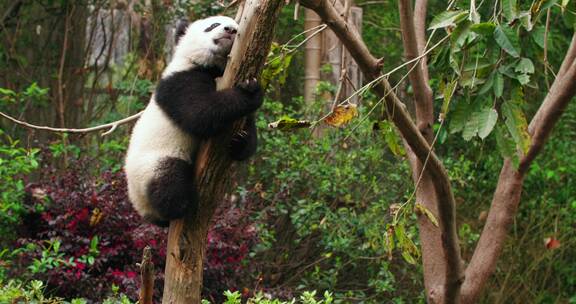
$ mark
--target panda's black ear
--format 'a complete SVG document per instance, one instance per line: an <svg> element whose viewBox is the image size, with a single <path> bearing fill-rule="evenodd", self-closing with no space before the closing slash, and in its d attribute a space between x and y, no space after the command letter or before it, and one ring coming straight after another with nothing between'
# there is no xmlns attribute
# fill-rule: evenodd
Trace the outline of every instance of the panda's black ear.
<svg viewBox="0 0 576 304"><path fill-rule="evenodd" d="M177 45L179 41L182 36L184 35L187 28L189 24L188 20L184 19L179 19L176 24L175 35L175 42Z"/></svg>

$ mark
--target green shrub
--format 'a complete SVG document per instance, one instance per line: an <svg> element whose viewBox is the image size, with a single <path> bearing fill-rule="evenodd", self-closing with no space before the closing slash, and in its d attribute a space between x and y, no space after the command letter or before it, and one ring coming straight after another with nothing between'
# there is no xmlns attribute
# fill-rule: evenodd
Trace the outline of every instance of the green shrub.
<svg viewBox="0 0 576 304"><path fill-rule="evenodd" d="M22 200L25 193L24 189L26 184L23 178L39 166L37 157L38 149L26 149L20 146L19 141L14 140L0 129L0 234L2 237L0 240L0 245L4 246L8 242L12 240L13 232L13 227L20 221L21 217L25 210Z"/></svg>
<svg viewBox="0 0 576 304"><path fill-rule="evenodd" d="M0 303L27 304L87 304L88 300L81 298L75 298L68 301L64 299L56 297L47 297L44 295L45 287L43 281L33 280L27 283L17 280L10 280L7 282L0 281ZM134 304L124 294L118 293L118 288L112 285L112 291L113 295L105 299L102 303L105 304Z"/></svg>

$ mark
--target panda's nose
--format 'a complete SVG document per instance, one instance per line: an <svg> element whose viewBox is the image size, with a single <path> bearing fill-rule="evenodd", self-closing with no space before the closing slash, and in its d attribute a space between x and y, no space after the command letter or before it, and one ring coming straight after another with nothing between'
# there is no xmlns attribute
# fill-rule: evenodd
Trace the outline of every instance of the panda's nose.
<svg viewBox="0 0 576 304"><path fill-rule="evenodd" d="M236 29L229 26L225 26L227 27L224 27L224 29L227 33L232 34L236 34L237 32L237 30Z"/></svg>

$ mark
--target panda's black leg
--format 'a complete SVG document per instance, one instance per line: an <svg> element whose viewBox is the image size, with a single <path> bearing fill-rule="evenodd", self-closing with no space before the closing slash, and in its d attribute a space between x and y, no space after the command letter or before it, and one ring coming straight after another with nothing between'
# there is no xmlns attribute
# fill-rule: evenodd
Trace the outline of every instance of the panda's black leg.
<svg viewBox="0 0 576 304"><path fill-rule="evenodd" d="M230 145L229 154L232 159L238 161L242 161L247 159L255 153L257 148L257 131L253 114L252 114L247 117L243 130L233 136Z"/></svg>
<svg viewBox="0 0 576 304"><path fill-rule="evenodd" d="M160 219L156 217L150 216L144 216L144 220L149 223L164 228L169 226L169 221Z"/></svg>
<svg viewBox="0 0 576 304"><path fill-rule="evenodd" d="M167 157L160 161L158 168L156 168L156 177L150 183L148 189L148 195L152 206L162 219L157 223L166 224L165 221L181 218L189 212L196 212L198 205L198 195L194 181L194 169L192 165L182 159Z"/></svg>

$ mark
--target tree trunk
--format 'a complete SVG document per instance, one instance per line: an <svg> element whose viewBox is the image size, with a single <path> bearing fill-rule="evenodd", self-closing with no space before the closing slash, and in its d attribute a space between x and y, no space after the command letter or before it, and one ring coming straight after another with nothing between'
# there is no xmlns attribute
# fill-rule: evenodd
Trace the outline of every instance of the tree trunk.
<svg viewBox="0 0 576 304"><path fill-rule="evenodd" d="M233 132L229 132L219 137L211 139L203 144L200 148L196 162L196 183L199 189L200 203L196 216L188 216L183 219L171 222L169 231L163 303L172 303L193 304L201 302L201 296L203 272L203 261L206 245L206 238L213 213L229 182L231 161L227 154L228 143ZM275 24L284 0L271 0L269 1L247 1L244 8L240 23L239 33L231 54L231 59L219 86L223 88L230 87L233 83L258 76L265 62L272 39ZM243 122L237 122L233 128L237 130Z"/></svg>
<svg viewBox="0 0 576 304"><path fill-rule="evenodd" d="M316 34L316 35L310 38L305 44L305 70L304 93L304 99L307 104L313 103L316 98L316 89L317 85L320 80L321 52L322 39L321 35ZM304 30L310 30L321 25L321 19L315 12L309 9L305 9L305 13ZM313 30L306 34L306 39L316 32Z"/></svg>
<svg viewBox="0 0 576 304"><path fill-rule="evenodd" d="M344 98L347 98L362 86L363 78L362 72L359 68L358 65L350 55L333 31L326 30L322 33L323 39L322 51L323 55L323 62L327 63L331 65L331 72L328 76L330 81L336 86L338 86L342 75L342 67L346 70L346 79L342 79L343 83L339 96L335 97L340 101ZM361 35L363 15L363 10L359 7L351 6L348 18L348 24L354 27L359 34ZM360 98L356 95L349 99L351 103L357 104ZM344 58L344 64L341 63Z"/></svg>

